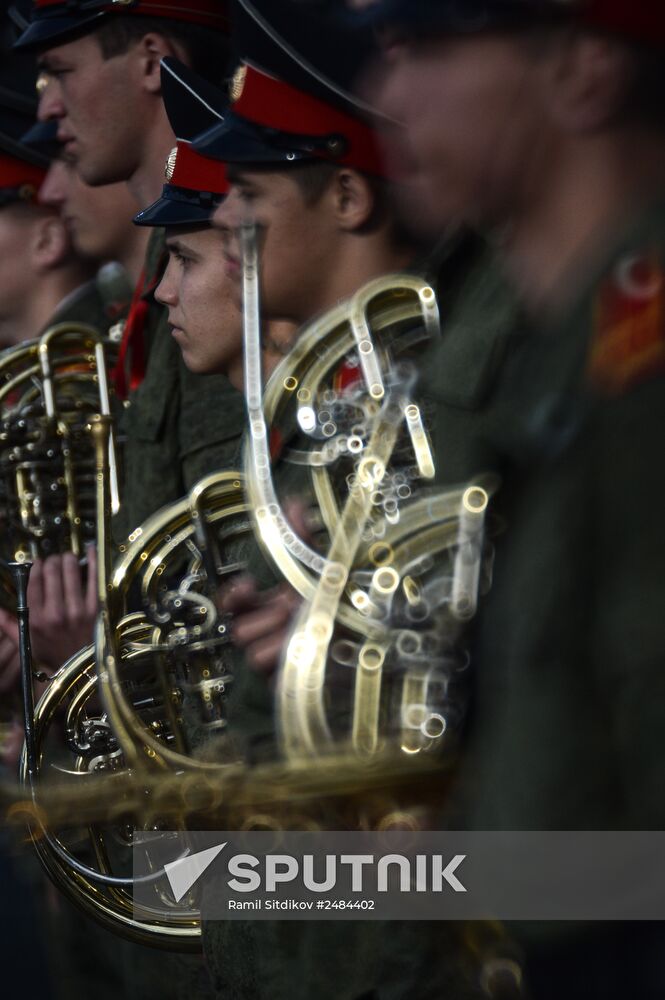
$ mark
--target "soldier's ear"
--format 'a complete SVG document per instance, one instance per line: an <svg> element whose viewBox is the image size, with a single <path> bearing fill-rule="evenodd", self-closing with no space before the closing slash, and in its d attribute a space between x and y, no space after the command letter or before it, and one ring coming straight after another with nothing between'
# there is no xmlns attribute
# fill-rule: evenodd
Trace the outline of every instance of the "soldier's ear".
<svg viewBox="0 0 665 1000"><path fill-rule="evenodd" d="M369 223L374 213L375 205L375 198L373 189L368 179L361 173L353 169L342 168L338 170L330 189L331 195L334 200L334 209L338 225L343 231L354 232L361 229Z"/></svg>
<svg viewBox="0 0 665 1000"><path fill-rule="evenodd" d="M33 265L36 271L43 272L56 268L65 262L71 253L71 246L66 227L58 215L49 213L45 213L36 220L34 225L31 242L31 254Z"/></svg>
<svg viewBox="0 0 665 1000"><path fill-rule="evenodd" d="M161 93L161 60L166 57L175 57L182 60L184 54L181 48L164 36L156 32L150 32L143 36L136 44L132 52L138 61L141 86L146 92L157 95Z"/></svg>
<svg viewBox="0 0 665 1000"><path fill-rule="evenodd" d="M630 53L624 45L610 37L583 32L565 38L552 50L546 82L549 103L555 122L566 131L573 134L592 133L611 123L622 110L634 65Z"/></svg>

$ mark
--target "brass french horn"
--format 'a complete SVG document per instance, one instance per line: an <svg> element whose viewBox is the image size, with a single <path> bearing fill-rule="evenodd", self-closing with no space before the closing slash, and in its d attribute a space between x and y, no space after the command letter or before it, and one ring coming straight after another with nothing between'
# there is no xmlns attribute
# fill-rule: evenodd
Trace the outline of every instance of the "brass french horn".
<svg viewBox="0 0 665 1000"><path fill-rule="evenodd" d="M108 422L100 418L92 425L97 449L97 504L100 512L98 540L98 583L101 608L97 643L74 656L56 675L34 711L33 740L26 740L20 777L32 800L28 808L32 838L40 860L54 883L85 911L110 929L142 943L184 950L198 949L201 930L196 913L165 921L157 908L150 922L134 918L129 850L133 823L146 828L162 820L156 796L156 811L149 819L132 801L131 788L141 786L143 799L152 777L188 760L180 718L184 691L199 702L201 724L210 730L224 727L223 708L229 677L224 663L225 629L209 596L225 575L237 567L229 553L248 526L239 478L235 472L207 476L185 499L157 513L133 533L133 539L109 573ZM105 793L112 790L113 806L88 826L79 794L86 798L98 780ZM69 805L66 816L57 822L46 805L51 794ZM144 611L127 614L127 602L130 592L140 595ZM128 731L140 732L141 754L137 754Z"/></svg>
<svg viewBox="0 0 665 1000"><path fill-rule="evenodd" d="M406 754L430 753L450 742L449 725L460 708L450 696L457 668L452 643L460 627L475 611L480 580L484 519L492 483L479 481L456 490L433 490L434 460L417 395L414 353L440 332L435 291L421 278L405 274L376 279L307 329L270 380L260 405L258 291L255 236L248 226L243 231L245 267L246 383L250 427L245 466L248 496L264 551L305 601L289 642L280 676L277 712L283 752L290 761L318 758L330 752L372 756L393 747ZM294 536L280 508L270 473L267 430L292 425L311 440L309 449L290 458L307 465L328 538L326 558ZM357 372L345 389L336 388L341 364ZM331 713L327 694L331 680L336 693Z"/></svg>
<svg viewBox="0 0 665 1000"><path fill-rule="evenodd" d="M96 540L95 446L91 433L91 419L97 415L111 417L112 395L107 372L115 360L116 346L91 326L75 323L57 323L40 337L0 353L0 561L0 606L15 612L17 593L6 562L31 560L69 551L84 560L86 543ZM118 443L110 432L108 463L113 512L119 508ZM10 733L17 706L5 699L0 710L0 746L5 742L5 732Z"/></svg>

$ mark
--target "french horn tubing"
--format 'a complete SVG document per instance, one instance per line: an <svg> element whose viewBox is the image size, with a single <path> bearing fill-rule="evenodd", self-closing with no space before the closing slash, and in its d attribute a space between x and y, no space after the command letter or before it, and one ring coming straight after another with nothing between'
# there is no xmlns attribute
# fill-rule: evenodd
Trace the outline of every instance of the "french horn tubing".
<svg viewBox="0 0 665 1000"><path fill-rule="evenodd" d="M406 755L434 751L448 739L451 717L458 709L448 696L457 669L450 647L461 623L474 615L483 553L483 525L492 483L479 481L456 490L427 489L435 475L433 455L415 394L416 372L408 353L440 332L435 292L424 280L411 275L392 275L370 282L348 302L329 313L303 333L261 396L258 270L255 230L248 224L242 228L245 296L245 375L249 422L245 475L250 504L265 551L305 601L290 640L280 675L277 715L283 750L288 759L312 758L345 744L349 752L369 755L385 750L387 741L395 741ZM330 543L325 558L294 535L279 505L271 475L268 427L278 426L289 410L295 411L294 424L312 439L312 450L294 460L308 463ZM331 723L326 707L326 679L334 660L355 675L344 722ZM347 392L335 393L331 378L351 351L358 377Z"/></svg>
<svg viewBox="0 0 665 1000"><path fill-rule="evenodd" d="M8 564L70 551L83 560L87 542L94 541L96 532L94 444L90 432L91 419L98 414L110 417L112 402L107 372L115 357L117 347L91 326L77 323L61 323L51 327L40 337L0 353L0 560L0 606L15 612L16 599L15 586ZM109 438L109 473L113 512L118 510L120 499L117 441L112 433ZM11 731L19 705L6 698L0 711L0 746Z"/></svg>
<svg viewBox="0 0 665 1000"><path fill-rule="evenodd" d="M198 950L200 938L199 914L180 911L177 919L167 921L156 908L150 919L137 920L133 912L131 857L132 828L136 824L151 827L141 808L133 816L125 807L127 784L145 789L149 768L147 755L136 761L120 724L102 703L95 646L80 651L55 675L33 713L30 657L23 648L23 685L25 702L26 740L20 766L21 781L29 797L20 814L29 821L31 836L40 861L54 883L77 905L107 928L142 943L182 950ZM111 506L108 469L109 419L97 416L91 428L96 450L96 488L98 513L98 587L102 604L99 628L109 627L109 612L120 615L113 622L112 650L124 663L133 697L143 703L134 710L141 714L147 734L154 730L155 706L164 718L159 730L166 747L171 739L168 708L171 692L160 687L161 675L154 668L155 657L164 651L165 621L150 620L152 610L146 603L146 612L122 615L123 584L129 584L134 552L130 544L116 576L109 572L109 527ZM158 534L168 552L175 550L193 529L188 506L181 504L158 520ZM90 822L77 800L81 792L85 799L98 779L116 805ZM165 554L157 567L153 562L150 580L145 581L144 595L161 598L151 583L170 568ZM43 812L49 800L68 804L67 812L59 824ZM27 572L29 564L18 564L18 571ZM137 661L141 661L142 673L138 678Z"/></svg>

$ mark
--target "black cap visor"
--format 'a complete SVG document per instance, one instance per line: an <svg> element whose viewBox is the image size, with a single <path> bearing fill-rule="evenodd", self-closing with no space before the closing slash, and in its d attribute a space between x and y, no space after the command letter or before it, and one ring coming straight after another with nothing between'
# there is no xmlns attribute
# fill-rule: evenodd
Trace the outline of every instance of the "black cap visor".
<svg viewBox="0 0 665 1000"><path fill-rule="evenodd" d="M76 16L42 16L34 20L18 38L13 47L22 50L31 50L46 49L63 44L72 38L87 31L96 21L108 15L106 11L99 11L92 14Z"/></svg>
<svg viewBox="0 0 665 1000"><path fill-rule="evenodd" d="M163 187L162 197L147 208L136 215L133 220L135 225L155 227L210 225L213 213L223 199L223 195L190 191L186 189L167 185Z"/></svg>
<svg viewBox="0 0 665 1000"><path fill-rule="evenodd" d="M3 132L0 132L0 151L28 164L47 170L50 165L51 157L45 155L43 151L32 146Z"/></svg>
<svg viewBox="0 0 665 1000"><path fill-rule="evenodd" d="M194 139L193 147L196 152L206 157L232 163L285 164L312 160L316 158L312 144L308 137L291 137L275 130L254 125L228 111L223 121L207 130ZM311 147L307 150L302 147L309 143Z"/></svg>

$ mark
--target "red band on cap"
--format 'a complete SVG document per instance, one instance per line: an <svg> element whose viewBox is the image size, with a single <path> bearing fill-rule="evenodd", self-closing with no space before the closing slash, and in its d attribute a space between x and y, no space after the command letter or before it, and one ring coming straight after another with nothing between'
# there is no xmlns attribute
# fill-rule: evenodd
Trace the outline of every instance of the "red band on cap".
<svg viewBox="0 0 665 1000"><path fill-rule="evenodd" d="M51 7L62 7L62 16L84 16L102 12L111 12L119 14L130 14L168 18L176 20L197 23L222 30L229 30L228 4L222 0L147 0L136 0L132 3L107 3L101 2L96 6L70 6L59 0L35 0L34 5L36 12Z"/></svg>
<svg viewBox="0 0 665 1000"><path fill-rule="evenodd" d="M226 176L226 165L202 156L194 151L188 142L179 139L177 146L177 155L173 172L169 181L171 185L195 191L223 195L228 192L229 186Z"/></svg>
<svg viewBox="0 0 665 1000"><path fill-rule="evenodd" d="M340 136L346 141L344 147L339 153L332 148L328 151L315 149L312 154L341 165L346 165L379 176L386 174L386 167L380 154L377 135L374 129L360 120L288 84L267 75L248 65L241 96L232 107L233 112L258 125L297 135L321 138Z"/></svg>
<svg viewBox="0 0 665 1000"><path fill-rule="evenodd" d="M46 170L37 166L29 164L9 155L0 153L0 189L20 189L21 187L32 188L35 192L24 200L36 201L38 192L46 176Z"/></svg>
<svg viewBox="0 0 665 1000"><path fill-rule="evenodd" d="M582 11L582 17L586 22L639 41L661 45L665 42L665 7L662 0L588 0Z"/></svg>

